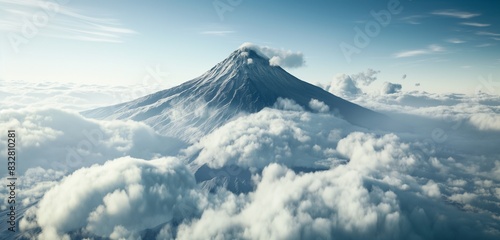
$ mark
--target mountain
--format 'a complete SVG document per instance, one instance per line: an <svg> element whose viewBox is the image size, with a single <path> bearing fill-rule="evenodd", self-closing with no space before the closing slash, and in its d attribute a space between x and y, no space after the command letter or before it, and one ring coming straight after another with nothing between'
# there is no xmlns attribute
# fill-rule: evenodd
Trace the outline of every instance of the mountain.
<svg viewBox="0 0 500 240"><path fill-rule="evenodd" d="M84 116L101 119L130 119L147 123L161 133L178 137L187 141L205 135L239 114L257 112L266 107L272 107L276 102L278 98L290 99L308 111L315 111L308 105L313 98L320 101L329 106L329 111L343 118L354 125L370 128L379 128L389 121L388 117L355 104L338 97L316 86L312 85L297 78L278 66L272 66L267 57L252 47L241 47L235 51L227 58L202 75L179 86L157 92L132 101L83 112Z"/></svg>

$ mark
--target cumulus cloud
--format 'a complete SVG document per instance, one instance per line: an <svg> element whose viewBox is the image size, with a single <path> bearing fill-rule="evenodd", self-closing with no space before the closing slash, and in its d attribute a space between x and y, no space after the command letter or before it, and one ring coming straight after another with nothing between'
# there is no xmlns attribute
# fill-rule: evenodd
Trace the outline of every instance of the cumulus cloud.
<svg viewBox="0 0 500 240"><path fill-rule="evenodd" d="M348 75L344 74L339 74L341 75L337 75L331 83L328 90L335 95L343 97L354 97L362 93L362 89L358 88L354 80Z"/></svg>
<svg viewBox="0 0 500 240"><path fill-rule="evenodd" d="M166 222L182 220L196 214L203 205L199 201L204 198L203 194L196 190L196 183L192 174L181 161L173 158L164 158L148 161L126 157L110 161L101 166L95 165L89 168L80 169L64 179L44 195L35 211L30 212L31 216L25 217L20 223L21 230L25 231L34 226L42 228L38 239L59 239L70 236L71 232L83 229L87 234L116 239L137 231L154 227Z"/></svg>
<svg viewBox="0 0 500 240"><path fill-rule="evenodd" d="M489 130L500 131L500 115L491 113L490 114L486 113L477 113L479 114L475 114L470 117L470 122L475 126L482 130Z"/></svg>
<svg viewBox="0 0 500 240"><path fill-rule="evenodd" d="M370 68L363 72L359 72L361 73L351 75L351 78L358 83L366 86L369 85L376 80L377 80L377 76L376 75L381 72Z"/></svg>
<svg viewBox="0 0 500 240"><path fill-rule="evenodd" d="M313 110L320 113L326 113L330 111L330 109L328 105L327 105L323 102L316 99L311 99L311 101L309 103L309 107Z"/></svg>
<svg viewBox="0 0 500 240"><path fill-rule="evenodd" d="M414 177L409 174L417 169L426 169L425 161L414 155L410 145L404 143L396 136L391 134L380 136L359 132L355 132L340 140L336 149L349 160L346 164L333 167L328 170L305 173L298 173L287 167L274 163L267 165L262 172L254 177L255 191L245 195L225 195L225 200L206 209L199 218L182 224L177 228L177 239L204 239L208 238L291 239L343 238L360 239L368 238L385 239L425 238L431 236L438 236L443 239L456 239L476 237L493 239L499 235L494 213L486 222L479 221L483 216L447 205L440 197L441 192L437 183L431 180L419 184L421 176ZM451 194L448 198L453 201L469 202L475 198L468 194ZM172 233L170 225L164 231ZM215 225L213 219L219 220ZM420 194L421 189L425 195Z"/></svg>
<svg viewBox="0 0 500 240"><path fill-rule="evenodd" d="M340 96L346 98L353 98L363 93L362 86L367 86L377 80L377 75L381 72L370 68L365 71L355 74L348 75L346 74L339 74L335 76L333 81L328 85L323 88L327 91L331 92L335 95Z"/></svg>
<svg viewBox="0 0 500 240"><path fill-rule="evenodd" d="M279 97L273 106L273 108L290 111L304 111L304 108L298 104L294 101L290 99L284 98Z"/></svg>
<svg viewBox="0 0 500 240"><path fill-rule="evenodd" d="M334 150L332 142L328 141L329 132L324 129L358 129L343 120L332 115L319 115L308 112L290 111L285 112L273 109L265 109L257 113L235 119L204 137L196 144L186 150L189 155L196 155L194 162L198 165L206 164L213 168L234 165L245 168L262 169L270 163L275 162L292 167L325 168L340 161L334 157L340 155Z"/></svg>
<svg viewBox="0 0 500 240"><path fill-rule="evenodd" d="M132 122L87 120L76 113L62 110L25 108L0 110L0 122L19 131L20 148L25 159L31 160L34 166L18 165L23 171L19 178L19 212L21 232L15 237L55 239L67 236L72 238L149 239L192 239L223 238L350 239L498 239L500 235L499 213L500 193L500 156L497 149L499 145L496 116L500 113L500 98L492 95L436 94L421 92L401 92L397 94L365 94L352 100L410 125L402 131L384 132L356 127L331 114L317 114L327 110L321 102L312 98L307 106L302 107L289 99L279 99L274 107L252 114L243 114L205 136L193 140L193 145L177 153L184 145L175 146L173 139L159 135L143 124ZM84 159L84 165L73 164L68 168L52 168L46 163L65 157L72 149ZM6 199L7 190L0 187L0 198ZM207 167L211 168L203 178L198 177ZM4 199L0 209L5 210L7 205ZM303 107L315 110L307 113ZM248 188L233 188L229 186L244 186Z"/></svg>
<svg viewBox="0 0 500 240"><path fill-rule="evenodd" d="M239 208L234 208L228 203L216 209L205 211L200 219L179 227L178 238L183 239L230 238L235 239L243 238L254 239L316 239L320 238L329 239L335 236L348 236L360 238L368 237L379 229L378 236L391 236L382 229L389 231L398 225L400 218L398 211L399 207L396 196L393 192L375 188L369 191L362 186L363 181L361 176L343 167L328 171L301 175L297 174L285 167L275 164L271 164L264 169L262 176L254 193L248 196L248 203ZM218 219L218 224L213 225L213 219ZM275 196L278 191L279 197Z"/></svg>
<svg viewBox="0 0 500 240"><path fill-rule="evenodd" d="M423 192L428 196L431 197L440 197L441 195L439 187L434 181L430 180L429 179L428 183L423 186L422 187Z"/></svg>
<svg viewBox="0 0 500 240"><path fill-rule="evenodd" d="M246 48L251 49L268 58L269 58L269 62L271 66L280 66L286 68L297 68L301 67L305 65L305 61L303 53L299 52L294 52L290 50L279 49L273 48L266 46L259 46L252 43L245 43L239 47L244 50Z"/></svg>
<svg viewBox="0 0 500 240"><path fill-rule="evenodd" d="M384 82L383 86L381 90L382 94L393 94L401 91L402 87L402 85L401 84L397 84L388 82Z"/></svg>
<svg viewBox="0 0 500 240"><path fill-rule="evenodd" d="M23 108L18 110L9 109L0 111L0 120L6 128L16 130L20 140L17 145L22 151L23 157L30 161L18 161L16 168L20 175L30 168L41 167L45 169L52 169L66 172L70 172L82 167L104 162L108 160L127 155L149 159L158 156L175 155L185 144L181 141L171 137L166 137L158 134L150 127L142 123L130 121L99 121L87 119L76 113L64 110ZM0 145L2 149L0 153L5 154L7 149L5 140ZM7 168L1 168L0 176L4 176Z"/></svg>

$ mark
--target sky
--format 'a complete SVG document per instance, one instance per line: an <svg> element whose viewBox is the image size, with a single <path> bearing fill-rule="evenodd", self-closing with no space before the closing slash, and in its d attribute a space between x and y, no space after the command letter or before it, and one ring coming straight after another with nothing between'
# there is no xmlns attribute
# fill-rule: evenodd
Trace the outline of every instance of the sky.
<svg viewBox="0 0 500 240"><path fill-rule="evenodd" d="M497 14L500 3L496 1L428 1L404 0L370 1L366 0L348 1L265 1L261 0L153 1L146 3L137 1L57 0L48 1L30 0L17 1L0 0L0 79L9 81L48 82L66 82L109 85L159 84L163 87L172 87L200 75L222 60L245 42L303 54L305 61L303 66L285 69L295 76L310 83L329 84L338 74L357 74L371 68L378 72L378 80L367 86L368 92L380 89L385 82L401 84L403 91L419 90L435 93L471 93L500 85L500 19Z"/></svg>

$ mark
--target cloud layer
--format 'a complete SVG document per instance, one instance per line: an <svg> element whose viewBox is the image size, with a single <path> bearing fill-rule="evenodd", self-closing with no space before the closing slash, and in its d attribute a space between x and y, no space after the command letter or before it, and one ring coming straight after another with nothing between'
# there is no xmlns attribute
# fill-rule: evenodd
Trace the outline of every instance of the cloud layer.
<svg viewBox="0 0 500 240"><path fill-rule="evenodd" d="M243 114L205 136L193 140L191 147L157 134L148 126L134 122L90 120L68 110L23 108L1 110L0 121L19 132L19 148L25 161L20 161L19 196L20 237L36 239L80 238L143 239L232 239L237 238L316 239L497 239L500 235L500 155L497 150L499 126L500 98L480 92L472 96L457 94L433 94L422 92L406 92L402 90L391 94L358 94L351 99L359 104L384 113L409 125L401 131L385 132L356 127L330 113L325 113L326 105L312 98L308 105L315 112L308 112L289 99L279 99L274 106L253 114ZM65 166L59 163L72 149L85 160L79 164ZM196 177L204 166L217 173L201 180ZM5 188L0 188L0 198L5 199L8 193ZM4 212L8 204L3 201L0 207ZM246 186L245 191L228 186ZM50 165L55 160L57 168Z"/></svg>

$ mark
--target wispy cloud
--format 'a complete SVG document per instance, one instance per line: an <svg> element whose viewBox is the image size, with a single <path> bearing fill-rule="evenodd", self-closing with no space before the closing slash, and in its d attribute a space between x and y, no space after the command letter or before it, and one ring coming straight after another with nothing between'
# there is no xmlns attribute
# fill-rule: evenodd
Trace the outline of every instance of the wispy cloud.
<svg viewBox="0 0 500 240"><path fill-rule="evenodd" d="M498 41L500 41L500 38L496 37L494 37L491 39Z"/></svg>
<svg viewBox="0 0 500 240"><path fill-rule="evenodd" d="M416 25L421 24L421 20L427 16L421 15L410 15L412 16L407 16L400 19L401 20L406 23Z"/></svg>
<svg viewBox="0 0 500 240"><path fill-rule="evenodd" d="M459 24L468 26L481 27L487 27L492 25L490 24L484 23L470 22L462 22Z"/></svg>
<svg viewBox="0 0 500 240"><path fill-rule="evenodd" d="M485 31L480 31L475 33L478 35L487 36L492 36L496 37L500 36L500 33L489 32Z"/></svg>
<svg viewBox="0 0 500 240"><path fill-rule="evenodd" d="M482 44L476 45L476 47L489 47L494 45L490 43L486 43Z"/></svg>
<svg viewBox="0 0 500 240"><path fill-rule="evenodd" d="M467 19L482 15L479 13L474 13L462 11L460 11L453 9L449 9L445 10L439 10L431 12L431 14L441 16L452 17L456 18Z"/></svg>
<svg viewBox="0 0 500 240"><path fill-rule="evenodd" d="M447 39L446 41L450 43L457 44L465 43L466 41L459 39L454 38L452 39Z"/></svg>
<svg viewBox="0 0 500 240"><path fill-rule="evenodd" d="M412 57L422 55L426 55L440 52L444 52L445 50L444 48L438 45L433 44L433 45L428 46L427 48L411 50L398 52L393 55L396 58L401 58Z"/></svg>
<svg viewBox="0 0 500 240"><path fill-rule="evenodd" d="M225 36L236 32L234 31L229 31L225 30L227 31L204 31L200 32L200 34L205 35L221 36Z"/></svg>
<svg viewBox="0 0 500 240"><path fill-rule="evenodd" d="M20 1L4 0L0 0L0 13L3 17L0 21L0 32L15 33L27 38L31 38L35 36L23 36L27 24L37 29L34 32L43 36L83 41L112 42L114 43L121 42L124 36L137 33L135 31L122 26L117 19L109 18L97 18L89 15L83 14L81 10L73 8L63 4L59 4L55 2L50 2L39 0L26 0Z"/></svg>

